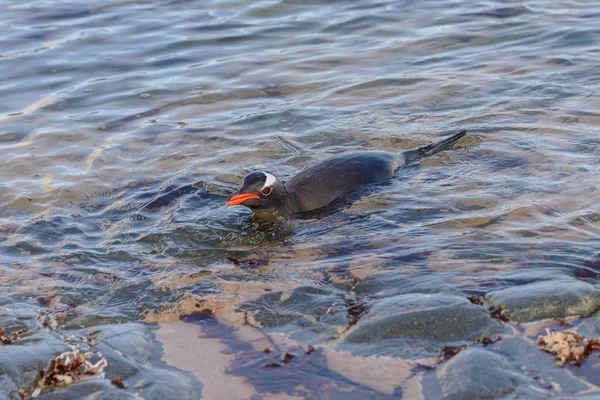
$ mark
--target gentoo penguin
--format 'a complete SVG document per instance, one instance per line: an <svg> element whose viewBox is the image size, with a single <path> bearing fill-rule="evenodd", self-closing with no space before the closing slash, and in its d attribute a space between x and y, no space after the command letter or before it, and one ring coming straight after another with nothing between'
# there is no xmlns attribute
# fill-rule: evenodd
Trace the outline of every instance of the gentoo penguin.
<svg viewBox="0 0 600 400"><path fill-rule="evenodd" d="M238 192L228 198L226 205L230 206L243 205L251 209L257 215L280 215L285 216L319 209L364 185L376 183L389 179L402 167L421 159L451 148L456 142L466 134L466 129L439 142L399 153L379 151L362 151L350 152L328 158L308 167L286 182L279 179L272 173L264 171L253 171L245 177Z"/></svg>

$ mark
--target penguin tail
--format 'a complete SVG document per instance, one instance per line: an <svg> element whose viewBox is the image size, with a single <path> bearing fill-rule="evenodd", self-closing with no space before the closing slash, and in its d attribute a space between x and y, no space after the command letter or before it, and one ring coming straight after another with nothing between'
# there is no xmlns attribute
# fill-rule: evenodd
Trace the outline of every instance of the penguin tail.
<svg viewBox="0 0 600 400"><path fill-rule="evenodd" d="M443 151L451 149L454 144L464 136L466 135L467 131L462 129L461 131L439 142L435 143L431 143L421 147L405 152L405 156L407 160L407 163L413 162L419 159L426 158Z"/></svg>

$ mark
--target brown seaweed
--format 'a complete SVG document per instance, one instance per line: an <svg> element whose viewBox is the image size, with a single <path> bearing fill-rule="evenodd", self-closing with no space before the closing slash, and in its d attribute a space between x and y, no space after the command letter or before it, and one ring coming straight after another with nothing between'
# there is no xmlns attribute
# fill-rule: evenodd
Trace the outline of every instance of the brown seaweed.
<svg viewBox="0 0 600 400"><path fill-rule="evenodd" d="M121 377L117 377L111 380L111 384L112 384L116 387L120 389L125 389L125 385L123 384L122 379Z"/></svg>
<svg viewBox="0 0 600 400"><path fill-rule="evenodd" d="M468 347L469 346L445 346L441 348L440 353L441 353L440 357L440 361L446 361L450 359L456 355L461 351Z"/></svg>
<svg viewBox="0 0 600 400"><path fill-rule="evenodd" d="M0 329L0 342L5 345L9 345L13 343L13 341L14 341L18 340L20 335L27 331L24 329L20 329L10 334L5 334L5 330L4 329Z"/></svg>
<svg viewBox="0 0 600 400"><path fill-rule="evenodd" d="M542 350L554 355L556 363L560 366L564 366L566 364L578 366L594 352L600 350L600 339L588 339L570 331L564 332L560 332L552 331L547 328L546 335L540 335L538 338L538 344Z"/></svg>
<svg viewBox="0 0 600 400"><path fill-rule="evenodd" d="M95 363L88 361L95 355L90 352L82 352L76 347L72 350L61 354L57 356L49 369L40 371L40 379L36 392L44 388L64 387L76 382L103 376L103 371L107 364L106 359L102 357Z"/></svg>
<svg viewBox="0 0 600 400"><path fill-rule="evenodd" d="M482 306L484 305L484 300L480 297L476 295L471 295L471 296L467 298L472 304L474 304Z"/></svg>

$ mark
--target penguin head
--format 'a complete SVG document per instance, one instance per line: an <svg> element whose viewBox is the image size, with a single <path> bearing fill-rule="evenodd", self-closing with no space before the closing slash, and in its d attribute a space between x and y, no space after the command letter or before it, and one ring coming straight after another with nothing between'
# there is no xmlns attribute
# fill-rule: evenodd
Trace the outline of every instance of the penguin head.
<svg viewBox="0 0 600 400"><path fill-rule="evenodd" d="M245 176L243 180L241 187L238 192L228 198L226 204L228 206L244 205L256 212L263 212L274 213L285 210L286 200L289 195L283 182L279 181L275 175L265 171L255 171Z"/></svg>

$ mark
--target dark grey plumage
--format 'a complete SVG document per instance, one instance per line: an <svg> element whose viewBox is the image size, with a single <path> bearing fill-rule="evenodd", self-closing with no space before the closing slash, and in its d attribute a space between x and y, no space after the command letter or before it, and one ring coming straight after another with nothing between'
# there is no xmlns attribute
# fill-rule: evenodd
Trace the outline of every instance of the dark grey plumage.
<svg viewBox="0 0 600 400"><path fill-rule="evenodd" d="M315 210L326 206L335 200L367 184L377 183L392 178L401 167L450 148L467 133L464 130L444 140L400 153L377 151L364 151L350 152L325 159L303 170L286 182L282 182L269 172L255 171L246 176L239 191L228 199L227 205L245 205L258 214L268 214L287 215Z"/></svg>

